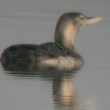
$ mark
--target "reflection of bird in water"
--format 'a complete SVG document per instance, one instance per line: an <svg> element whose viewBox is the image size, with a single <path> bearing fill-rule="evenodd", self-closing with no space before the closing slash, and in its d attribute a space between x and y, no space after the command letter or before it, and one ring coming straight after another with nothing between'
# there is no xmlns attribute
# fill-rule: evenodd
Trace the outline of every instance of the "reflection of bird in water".
<svg viewBox="0 0 110 110"><path fill-rule="evenodd" d="M53 87L52 85L53 89L53 94L55 103L60 106L67 106L71 107L72 105L74 94L74 92L72 86L72 79L73 79L71 75L66 76L62 76L60 75L59 77L55 77L53 81Z"/></svg>
<svg viewBox="0 0 110 110"><path fill-rule="evenodd" d="M80 28L86 24L92 24L97 22L101 20L101 18L86 17L86 16L80 13L76 12L75 13L69 12L71 13L66 13L61 16L56 26L55 34L54 38L54 42L49 42L44 44L38 45L34 45L24 44L14 45L6 49L5 50L2 55L1 57L1 61L2 65L5 70L20 71L35 71L41 69L53 69L64 70L77 69L77 68L82 66L83 62L82 58L79 54L74 46L74 38L76 33Z"/></svg>
<svg viewBox="0 0 110 110"><path fill-rule="evenodd" d="M84 99L80 97L78 93L76 93L73 87L72 83L74 78L73 74L69 74L71 75L65 75L67 76L63 75L64 76L60 75L59 77L55 77L53 80L53 95L55 106L58 110L62 110L60 109L65 110L96 110L96 103L93 99L87 98L89 99Z"/></svg>
<svg viewBox="0 0 110 110"><path fill-rule="evenodd" d="M25 80L28 76L28 81L30 77L32 81L32 77L33 78L37 80L39 78L40 78L40 82L42 78L43 82L45 81L49 81L50 84L52 81L52 95L54 103L55 108L59 110L95 110L93 109L84 109L87 108L93 108L95 104L93 105L94 102L91 103L91 100L87 100L87 101L81 99L81 98L78 93L74 90L73 85L73 81L75 77L76 74L74 72L72 73L66 73L52 72L54 73L48 72L41 72L43 73L39 72L34 73L28 72L29 73L23 72L25 73L21 72L15 72L17 73L13 72L8 72L7 74L15 76L21 78L25 78Z"/></svg>

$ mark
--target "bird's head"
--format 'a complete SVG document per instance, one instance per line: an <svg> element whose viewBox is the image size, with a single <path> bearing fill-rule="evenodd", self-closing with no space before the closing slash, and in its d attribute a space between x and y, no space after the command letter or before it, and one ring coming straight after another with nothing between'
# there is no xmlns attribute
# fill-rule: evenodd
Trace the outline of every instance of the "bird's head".
<svg viewBox="0 0 110 110"><path fill-rule="evenodd" d="M58 21L55 32L55 41L58 42L62 43L63 44L67 45L68 48L68 45L72 45L71 41L74 41L74 37L76 33L77 32L81 30L82 28L83 27L87 24L94 24L102 20L102 18L100 17L89 17L84 15L84 14L77 12L68 12L70 13L66 13L61 16Z"/></svg>
<svg viewBox="0 0 110 110"><path fill-rule="evenodd" d="M59 20L60 22L60 20L66 24L70 24L69 23L74 26L75 29L77 30L81 29L81 27L86 25L87 24L94 24L99 22L103 19L100 17L92 17L86 16L83 14L78 12L74 12L72 13L71 11L70 13L66 13L61 16Z"/></svg>

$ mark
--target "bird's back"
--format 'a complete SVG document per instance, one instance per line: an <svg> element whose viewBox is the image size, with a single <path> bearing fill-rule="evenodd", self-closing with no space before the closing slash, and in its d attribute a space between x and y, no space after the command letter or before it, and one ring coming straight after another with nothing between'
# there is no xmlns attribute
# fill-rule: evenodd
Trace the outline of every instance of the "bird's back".
<svg viewBox="0 0 110 110"><path fill-rule="evenodd" d="M32 55L34 55L37 50L39 46L38 45L24 44L17 44L19 45L14 45L9 47L5 49L1 56L1 63L4 69L7 70L14 70L16 71L17 69L21 70L25 70L30 68L31 59Z"/></svg>

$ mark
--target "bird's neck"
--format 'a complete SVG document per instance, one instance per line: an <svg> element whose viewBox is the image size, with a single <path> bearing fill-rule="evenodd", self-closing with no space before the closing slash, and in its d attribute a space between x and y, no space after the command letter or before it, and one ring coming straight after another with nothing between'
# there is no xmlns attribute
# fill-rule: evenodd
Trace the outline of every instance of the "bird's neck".
<svg viewBox="0 0 110 110"><path fill-rule="evenodd" d="M74 43L75 36L76 34L76 30L75 26L71 23L68 23L64 25L64 24L59 25L61 24L57 25L55 33L55 42L60 44L64 46L66 48L70 48L71 49L73 47Z"/></svg>

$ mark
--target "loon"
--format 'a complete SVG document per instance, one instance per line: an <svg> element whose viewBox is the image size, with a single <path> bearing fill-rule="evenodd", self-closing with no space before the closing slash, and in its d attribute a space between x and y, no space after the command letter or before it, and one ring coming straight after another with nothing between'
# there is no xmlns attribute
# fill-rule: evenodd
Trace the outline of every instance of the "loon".
<svg viewBox="0 0 110 110"><path fill-rule="evenodd" d="M64 13L59 19L56 26L54 37L54 42L49 42L42 44L39 45L35 44L19 44L13 45L9 47L4 50L1 56L1 64L4 70L9 71L28 71L47 70L55 69L60 70L73 70L78 68L82 66L84 62L83 59L77 50L74 45L74 41L76 33L85 25L88 24L94 24L102 20L102 18L100 17L88 17L81 13L77 12L67 12L69 13Z"/></svg>

